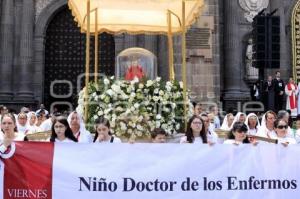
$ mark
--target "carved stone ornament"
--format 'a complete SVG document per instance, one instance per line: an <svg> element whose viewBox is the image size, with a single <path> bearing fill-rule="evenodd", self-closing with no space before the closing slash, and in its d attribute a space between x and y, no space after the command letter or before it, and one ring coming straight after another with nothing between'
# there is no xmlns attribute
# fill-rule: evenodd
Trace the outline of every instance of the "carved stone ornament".
<svg viewBox="0 0 300 199"><path fill-rule="evenodd" d="M242 9L246 11L246 13L244 15L248 22L252 23L253 22L253 18L262 10L265 8L267 8L269 3L269 0L239 0L239 3Z"/></svg>
<svg viewBox="0 0 300 199"><path fill-rule="evenodd" d="M48 5L53 1L55 0L35 0L35 7L36 11L35 15L35 19L36 21L38 17L44 8Z"/></svg>

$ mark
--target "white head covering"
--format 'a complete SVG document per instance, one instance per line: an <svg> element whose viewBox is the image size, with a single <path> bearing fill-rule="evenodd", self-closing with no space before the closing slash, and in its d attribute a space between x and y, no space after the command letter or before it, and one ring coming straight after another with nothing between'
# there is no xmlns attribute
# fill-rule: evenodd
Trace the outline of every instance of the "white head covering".
<svg viewBox="0 0 300 199"><path fill-rule="evenodd" d="M247 126L249 130L249 125L248 124L249 118L255 116L257 121L257 126L256 127L257 129L260 128L260 123L257 115L253 113L249 113L251 114L248 114L246 118L245 123Z"/></svg>
<svg viewBox="0 0 300 199"><path fill-rule="evenodd" d="M28 117L26 113L21 112L21 113L18 114L16 119L17 129L18 133L26 134L27 133L29 129L28 122ZM23 126L19 124L18 119L21 114L22 114L26 115L27 119L26 124Z"/></svg>
<svg viewBox="0 0 300 199"><path fill-rule="evenodd" d="M80 135L78 142L92 142L92 138L90 132L85 128L85 124L83 120L83 118L81 114L75 111L74 111L70 113L67 119L68 122L71 127L71 119L73 114L76 113L79 119L79 123L80 127L79 129Z"/></svg>
<svg viewBox="0 0 300 199"><path fill-rule="evenodd" d="M233 126L235 122L239 121L240 117L242 114L246 116L246 114L242 112L238 112L235 117L232 124L231 125L230 129L232 129Z"/></svg>
<svg viewBox="0 0 300 199"><path fill-rule="evenodd" d="M266 128L266 113L262 115L261 128Z"/></svg>
<svg viewBox="0 0 300 199"><path fill-rule="evenodd" d="M30 121L34 114L35 117L36 115L36 113L32 111L28 113L27 114L27 125L30 126L31 126L30 123ZM34 123L33 127L35 125Z"/></svg>
<svg viewBox="0 0 300 199"><path fill-rule="evenodd" d="M27 119L28 117L27 123L28 129L30 133L35 133L39 131L37 130L41 130L36 126L36 120L35 123L32 125L30 125L30 121L33 116L36 116L36 113L32 111L28 113L27 114Z"/></svg>
<svg viewBox="0 0 300 199"><path fill-rule="evenodd" d="M228 119L229 115L233 115L230 113L228 114L226 114L223 121L222 125L221 125L220 129L225 130L230 130L230 127L228 125Z"/></svg>

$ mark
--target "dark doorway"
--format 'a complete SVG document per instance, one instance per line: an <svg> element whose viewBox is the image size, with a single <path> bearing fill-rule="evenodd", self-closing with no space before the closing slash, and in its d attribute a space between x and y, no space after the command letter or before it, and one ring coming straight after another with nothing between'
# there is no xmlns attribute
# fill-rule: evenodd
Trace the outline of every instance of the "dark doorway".
<svg viewBox="0 0 300 199"><path fill-rule="evenodd" d="M60 111L68 110L71 105L71 109L75 109L77 105L78 94L78 90L82 88L84 82L85 62L85 46L86 38L85 34L80 33L80 29L75 21L70 11L66 5L64 8L57 13L49 23L46 34L45 53L44 89L44 95L43 100L46 107L48 109L55 107ZM108 75L114 75L115 57L115 51L114 36L104 33L99 36L99 40L101 47L99 51L99 72ZM90 63L90 72L94 73L94 37L91 38ZM80 88L77 87L79 81ZM93 80L92 76L89 80Z"/></svg>

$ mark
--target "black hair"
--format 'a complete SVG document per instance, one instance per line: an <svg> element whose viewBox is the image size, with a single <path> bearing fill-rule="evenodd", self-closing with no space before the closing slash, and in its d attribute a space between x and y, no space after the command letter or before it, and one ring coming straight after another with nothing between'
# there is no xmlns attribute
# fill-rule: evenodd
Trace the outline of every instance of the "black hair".
<svg viewBox="0 0 300 199"><path fill-rule="evenodd" d="M50 140L51 142L55 142L56 137L57 139L57 134L55 133L54 126L56 123L57 122L61 123L66 127L65 136L65 137L70 139L71 140L75 142L79 142L78 141L75 136L74 136L72 131L66 118L62 116L58 116L60 117L56 117L52 125L51 131L51 135Z"/></svg>
<svg viewBox="0 0 300 199"><path fill-rule="evenodd" d="M248 127L246 126L247 125L241 122L235 122L233 126L231 132L230 130L229 137L227 138L231 139L235 139L234 135L232 134L235 132L243 132L247 133L248 129ZM248 139L246 137L243 141L243 143L250 143Z"/></svg>
<svg viewBox="0 0 300 199"><path fill-rule="evenodd" d="M161 128L155 128L151 133L151 138L154 139L156 139L154 138L158 135L163 135L167 136L167 134L165 130Z"/></svg>
<svg viewBox="0 0 300 199"><path fill-rule="evenodd" d="M187 126L187 130L185 136L186 134L187 140L189 143L193 143L195 138L194 137L193 132L191 126L192 123L194 119L198 118L202 123L202 129L200 133L200 137L202 138L203 143L207 143L207 135L206 135L204 123L200 116L195 115L191 117L188 122Z"/></svg>

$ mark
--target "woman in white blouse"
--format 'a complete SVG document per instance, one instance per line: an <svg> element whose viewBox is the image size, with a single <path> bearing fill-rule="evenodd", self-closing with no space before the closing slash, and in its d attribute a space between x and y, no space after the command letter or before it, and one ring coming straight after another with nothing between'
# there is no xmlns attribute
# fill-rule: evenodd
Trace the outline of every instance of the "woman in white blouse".
<svg viewBox="0 0 300 199"><path fill-rule="evenodd" d="M277 119L274 123L275 130L277 137L278 143L280 143L286 146L289 144L296 144L296 140L288 135L288 127L289 127L286 121L282 119Z"/></svg>
<svg viewBox="0 0 300 199"><path fill-rule="evenodd" d="M102 117L103 118L98 118L95 122L95 134L94 141L92 142L109 143L121 143L121 139L115 136L113 136L110 130L110 124L108 120Z"/></svg>
<svg viewBox="0 0 300 199"><path fill-rule="evenodd" d="M188 122L187 126L187 130L184 137L181 138L180 143L208 143L207 141L207 137L203 120L198 116L194 115Z"/></svg>
<svg viewBox="0 0 300 199"><path fill-rule="evenodd" d="M66 118L62 116L56 117L52 125L51 131L52 131L50 139L51 142L78 142L74 135L73 134L71 129Z"/></svg>

